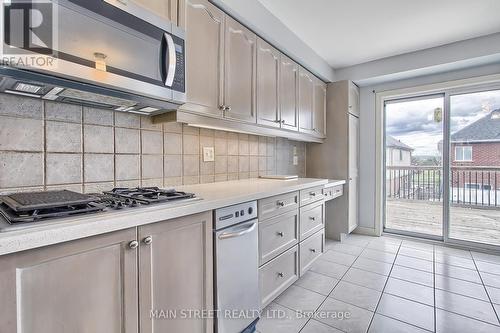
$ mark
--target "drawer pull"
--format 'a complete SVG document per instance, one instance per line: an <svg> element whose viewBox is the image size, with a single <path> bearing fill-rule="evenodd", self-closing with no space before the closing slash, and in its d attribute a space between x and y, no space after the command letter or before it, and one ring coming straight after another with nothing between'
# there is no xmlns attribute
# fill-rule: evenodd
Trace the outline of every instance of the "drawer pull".
<svg viewBox="0 0 500 333"><path fill-rule="evenodd" d="M311 216L308 218L313 221L317 220L316 219L315 217Z"/></svg>
<svg viewBox="0 0 500 333"><path fill-rule="evenodd" d="M311 248L310 250L312 253L316 253L316 249Z"/></svg>
<svg viewBox="0 0 500 333"><path fill-rule="evenodd" d="M277 235L280 237L284 237L284 233L282 232L277 232Z"/></svg>
<svg viewBox="0 0 500 333"><path fill-rule="evenodd" d="M309 195L312 196L316 196L316 192L310 192Z"/></svg>
<svg viewBox="0 0 500 333"><path fill-rule="evenodd" d="M278 201L277 204L279 206L284 207L285 205L286 204L282 201Z"/></svg>
<svg viewBox="0 0 500 333"><path fill-rule="evenodd" d="M279 278L283 278L284 277L284 273L280 272L277 273L277 274Z"/></svg>

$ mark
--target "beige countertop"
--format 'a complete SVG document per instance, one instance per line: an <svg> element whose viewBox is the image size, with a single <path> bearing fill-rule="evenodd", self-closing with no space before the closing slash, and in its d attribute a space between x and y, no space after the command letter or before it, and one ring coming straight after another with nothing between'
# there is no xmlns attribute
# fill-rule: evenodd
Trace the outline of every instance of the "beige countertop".
<svg viewBox="0 0 500 333"><path fill-rule="evenodd" d="M177 190L195 193L202 200L160 204L124 210L112 210L102 213L40 222L40 226L0 233L0 255L16 252L110 232L162 221L220 208L243 202L255 200L280 194L328 184L330 180L324 179L300 178L293 180L252 179L196 185L182 186ZM346 181L337 181L341 184Z"/></svg>

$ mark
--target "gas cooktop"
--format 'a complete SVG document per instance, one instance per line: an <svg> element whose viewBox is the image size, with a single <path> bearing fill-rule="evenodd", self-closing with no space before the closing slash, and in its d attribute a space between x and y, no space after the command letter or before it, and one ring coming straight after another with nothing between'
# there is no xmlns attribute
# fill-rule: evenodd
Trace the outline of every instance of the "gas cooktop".
<svg viewBox="0 0 500 333"><path fill-rule="evenodd" d="M44 220L48 220L60 217L93 213L97 213L110 210L125 209L147 205L170 202L178 202L190 199L197 199L194 194L177 191L174 189L161 189L157 187L138 187L134 188L115 188L112 190L101 193L83 194L67 190L16 193L0 196L0 213L8 223L12 225L32 222L40 223Z"/></svg>

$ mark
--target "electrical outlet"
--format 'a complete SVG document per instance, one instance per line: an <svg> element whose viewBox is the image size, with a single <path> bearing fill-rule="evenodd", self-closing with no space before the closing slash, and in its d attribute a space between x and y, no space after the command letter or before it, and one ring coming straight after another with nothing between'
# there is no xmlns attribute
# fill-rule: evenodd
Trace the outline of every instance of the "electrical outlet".
<svg viewBox="0 0 500 333"><path fill-rule="evenodd" d="M203 147L203 161L206 162L210 162L214 161L214 147Z"/></svg>
<svg viewBox="0 0 500 333"><path fill-rule="evenodd" d="M298 156L293 156L293 164L294 166L298 165Z"/></svg>

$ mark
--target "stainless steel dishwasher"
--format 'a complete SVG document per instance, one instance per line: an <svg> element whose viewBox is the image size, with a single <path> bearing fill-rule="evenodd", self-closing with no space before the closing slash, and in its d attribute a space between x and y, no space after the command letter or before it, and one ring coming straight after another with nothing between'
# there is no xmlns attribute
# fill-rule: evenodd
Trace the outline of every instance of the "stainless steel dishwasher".
<svg viewBox="0 0 500 333"><path fill-rule="evenodd" d="M217 317L215 323L217 333L249 333L255 331L255 326L259 318L260 296L259 292L258 257L258 235L257 202L253 201L219 209L215 211L214 239L215 265L215 307L217 311Z"/></svg>

